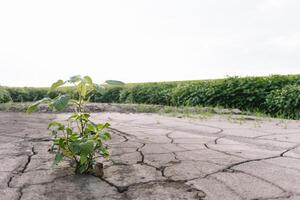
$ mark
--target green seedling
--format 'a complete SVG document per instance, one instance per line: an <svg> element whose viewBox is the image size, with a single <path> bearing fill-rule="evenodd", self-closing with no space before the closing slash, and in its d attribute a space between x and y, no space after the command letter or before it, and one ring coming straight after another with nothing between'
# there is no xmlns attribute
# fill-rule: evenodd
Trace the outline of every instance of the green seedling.
<svg viewBox="0 0 300 200"><path fill-rule="evenodd" d="M52 121L48 124L48 128L51 132L53 139L51 149L55 154L54 164L57 164L63 160L63 158L67 158L71 159L72 163L75 163L75 172L81 174L89 173L92 172L96 165L96 156L101 156L105 158L109 158L109 153L107 145L104 142L111 139L111 135L106 131L110 124L106 123L95 123L90 120L91 114L84 110L85 102L88 101L92 93L96 90L101 91L102 86L96 85L89 76L72 76L68 81L59 80L52 84L49 92L54 91L66 85L73 85L77 95L77 99L71 99L70 94L61 94L55 98L52 99L47 97L32 104L28 107L27 112L31 113L37 110L40 104L48 104L49 108L55 111L63 111L68 104L74 105L74 111L68 119L66 124L56 121Z"/></svg>

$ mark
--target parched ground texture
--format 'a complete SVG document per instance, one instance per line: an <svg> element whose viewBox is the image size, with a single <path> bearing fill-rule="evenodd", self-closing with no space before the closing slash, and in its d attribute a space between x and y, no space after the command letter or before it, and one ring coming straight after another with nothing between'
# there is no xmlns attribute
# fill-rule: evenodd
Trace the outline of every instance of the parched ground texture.
<svg viewBox="0 0 300 200"><path fill-rule="evenodd" d="M268 199L293 200L300 199L300 121L287 121L271 119L257 120L249 117L233 120L223 116L216 116L205 119L194 119L167 117L151 114L94 113L92 118L97 122L109 122L112 126L111 130L113 138L109 143L111 154L111 159L104 162L104 177L100 178L90 175L75 175L72 168L67 163L63 163L56 167L51 167L54 155L48 153L50 142L49 133L46 129L48 121L54 119L63 121L68 114L32 114L0 112L0 200L65 200L84 199L88 200L107 199L139 199L143 200L158 199L198 199L211 200Z"/></svg>

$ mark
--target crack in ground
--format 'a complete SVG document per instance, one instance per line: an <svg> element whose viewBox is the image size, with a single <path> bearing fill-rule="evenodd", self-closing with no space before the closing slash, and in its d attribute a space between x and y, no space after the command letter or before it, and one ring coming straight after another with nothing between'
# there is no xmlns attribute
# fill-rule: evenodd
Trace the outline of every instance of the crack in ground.
<svg viewBox="0 0 300 200"><path fill-rule="evenodd" d="M27 183L25 184L20 187L9 187L12 188L17 188L18 190L19 195L17 199L17 200L21 200L23 196L24 193L23 190L31 186L40 185L45 185L53 183L57 180L65 178L69 176L72 176L70 175L65 175L63 176L57 177L50 181L39 183L31 183L33 184Z"/></svg>
<svg viewBox="0 0 300 200"><path fill-rule="evenodd" d="M289 148L280 154L275 156L266 157L264 158L250 159L242 161L235 163L232 164L223 169L219 170L216 172L213 173L223 172L228 170L232 170L232 168L243 164L251 162L255 162L267 160L276 158L283 157L285 153L286 153L298 147L300 145L297 145L291 148Z"/></svg>
<svg viewBox="0 0 300 200"><path fill-rule="evenodd" d="M220 153L230 156L242 159L248 159L246 158L245 157L236 155L223 151L211 148L212 147L208 146L209 145L205 143L204 146L206 149L214 151Z"/></svg>
<svg viewBox="0 0 300 200"><path fill-rule="evenodd" d="M218 144L218 140L226 137L227 136L221 136L219 137L214 140L214 144L217 145Z"/></svg>
<svg viewBox="0 0 300 200"><path fill-rule="evenodd" d="M186 184L186 182L189 180L174 180L170 179L160 180L153 180L145 182L139 182L131 184L124 186L118 186L115 184L101 177L97 177L99 178L103 181L105 182L116 189L119 193L125 193L130 189L128 188L142 185L146 185L154 183L175 183L184 184L185 186L191 188L188 190L193 190L197 191L197 197L201 200L206 197L206 193L203 191L194 187L191 185ZM200 193L202 194L199 194Z"/></svg>
<svg viewBox="0 0 300 200"><path fill-rule="evenodd" d="M167 177L164 175L164 171L166 167L167 166L164 166L156 167L150 164L145 162L145 156L143 152L140 150L147 144L143 143L142 146L139 147L135 150L140 153L141 157L141 159L139 162L138 160L136 164L144 165L154 168L158 171L160 171L163 177Z"/></svg>
<svg viewBox="0 0 300 200"><path fill-rule="evenodd" d="M150 164L145 162L145 156L142 150L142 148L146 146L146 143L141 143L143 144L139 147L135 149L137 153L138 151L141 156L141 160L136 162L136 164L145 165L154 168L159 171L161 172L161 176L167 179L163 180L153 180L145 182L139 182L131 184L124 186L119 186L113 183L102 177L97 177L100 178L100 179L116 189L119 193L124 193L128 191L130 187L133 187L139 185L145 185L153 183L177 183L184 184L192 189L197 191L199 193L197 193L199 200L203 199L206 195L203 191L186 184L185 183L190 180L173 180L169 177L166 177L165 172L165 168L166 170L167 166L164 166L156 167ZM166 134L166 138L167 136L170 140L171 145L172 144L174 140L173 138L168 135L172 133L172 132ZM174 156L175 160L181 162L177 157L176 153L175 152L171 152ZM114 131L118 131L121 135L125 132L121 132L116 129L115 128ZM130 137L132 135L125 133L126 135ZM199 194L201 191L201 195ZM119 163L122 164L124 163Z"/></svg>
<svg viewBox="0 0 300 200"><path fill-rule="evenodd" d="M207 127L215 129L220 129L217 131L210 134L217 134L217 135L223 132L224 130L222 128L215 126L207 125L194 122L190 122L188 123L200 126Z"/></svg>
<svg viewBox="0 0 300 200"><path fill-rule="evenodd" d="M290 194L290 192L289 192L280 186L268 180L258 176L254 175L250 173L245 172L241 170L230 169L232 170L232 173L242 173L258 179L271 185L281 190L283 193Z"/></svg>
<svg viewBox="0 0 300 200"><path fill-rule="evenodd" d="M295 195L291 195L287 194L288 195L284 195L275 197L271 197L263 198L264 197L260 198L255 198L250 200L278 200L276 199L282 200L284 197L284 199L288 199L292 197L293 196Z"/></svg>
<svg viewBox="0 0 300 200"><path fill-rule="evenodd" d="M128 186L118 186L113 183L102 177L98 177L98 176L92 174L92 176L94 176L100 179L105 182L109 185L113 187L120 193L125 193L123 192L128 191Z"/></svg>
<svg viewBox="0 0 300 200"><path fill-rule="evenodd" d="M11 185L10 185L14 177L14 175L12 175L9 179L7 183L7 187L11 188Z"/></svg>
<svg viewBox="0 0 300 200"><path fill-rule="evenodd" d="M170 144L173 144L174 142L174 137L173 139L170 135L174 132L172 131L164 135L169 139L170 139Z"/></svg>
<svg viewBox="0 0 300 200"><path fill-rule="evenodd" d="M231 187L227 185L224 181L220 180L219 179L215 177L210 177L213 179L223 185L224 185L224 187L228 189L230 191L237 196L242 199L246 199L243 197Z"/></svg>
<svg viewBox="0 0 300 200"><path fill-rule="evenodd" d="M224 172L228 170L232 170L232 168L243 164L251 162L261 161L277 158L282 156L269 156L271 157L259 158L255 159L251 159L243 161L242 161L235 163L232 164L221 170L222 171Z"/></svg>
<svg viewBox="0 0 300 200"><path fill-rule="evenodd" d="M21 176L22 176L22 175L26 170L28 166L31 161L32 156L36 155L37 153L37 151L36 153L33 145L31 148L31 153L32 154L28 155L27 160L25 164L22 168L12 172L13 175L10 177L7 183L7 187L10 188L15 188L11 186L11 183L16 176L16 175ZM19 195L17 199L20 200L22 198L23 194L23 190L24 186L20 187L19 186L18 191Z"/></svg>
<svg viewBox="0 0 300 200"><path fill-rule="evenodd" d="M197 197L201 200L207 196L205 192L201 190L191 186L191 185L186 184L187 181L185 180L175 180L168 179L164 180L153 180L141 183L134 183L127 186L127 190L126 191L131 187L137 186L150 184L153 183L175 183L184 184L185 186L198 192ZM202 195L198 194L201 193L202 193Z"/></svg>
<svg viewBox="0 0 300 200"><path fill-rule="evenodd" d="M53 141L53 139L49 137L44 137L40 138L30 138L26 141L33 142L48 142Z"/></svg>
<svg viewBox="0 0 300 200"><path fill-rule="evenodd" d="M272 182L255 175L244 172L244 171L232 169L228 169L230 170L222 170L208 174L202 177L193 178L188 180L188 181L192 181L198 179L207 179L208 177L213 179L217 181L223 185L229 190L242 199L248 199L244 197L243 197L234 189L226 184L224 181L220 180L216 177L210 176L218 173L242 173L258 179L271 185L272 186L277 188L282 191L283 194L284 192L284 195L277 197L258 198L250 199L253 200L264 200L280 198L285 197L290 197L290 196L294 195L287 191L283 188L273 183Z"/></svg>
<svg viewBox="0 0 300 200"><path fill-rule="evenodd" d="M115 128L110 127L106 129L114 131L114 133L118 135L122 136L126 135L125 136L133 137L133 135L131 135L125 132L119 130Z"/></svg>
<svg viewBox="0 0 300 200"><path fill-rule="evenodd" d="M183 161L181 160L177 157L177 156L176 152L172 152L173 156L174 154L174 159L178 161L179 162Z"/></svg>
<svg viewBox="0 0 300 200"><path fill-rule="evenodd" d="M23 173L25 172L28 166L31 161L32 156L36 155L37 153L36 151L35 153L34 146L32 146L31 151L32 152L31 155L28 156L27 162L26 162L24 167L22 168L20 172Z"/></svg>
<svg viewBox="0 0 300 200"><path fill-rule="evenodd" d="M265 158L251 159L239 162L229 165L228 166L224 168L211 173L204 175L206 176L195 177L188 180L186 181L192 181L198 179L205 179L209 177L214 174L227 172L228 173L243 173L256 178L269 184L279 189L284 193L286 193L286 195L290 195L291 197L291 192L288 192L288 191L272 182L255 175L239 170L233 169L232 168L246 163L263 161L266 160L277 158L284 157L284 154L296 148L300 145L296 145L296 146L289 148L281 153L281 154L274 156L267 157ZM206 143L205 146L205 147L209 149L209 148ZM274 198L272 197L268 198L270 199Z"/></svg>
<svg viewBox="0 0 300 200"><path fill-rule="evenodd" d="M137 151L141 156L141 160L136 162L138 163L136 164L145 164L144 161L145 156L144 155L142 151L140 150L147 144L143 143L142 144L142 145L136 149L136 153Z"/></svg>
<svg viewBox="0 0 300 200"><path fill-rule="evenodd" d="M119 130L109 127L111 128L106 128L109 130L113 133L124 138L124 141L120 142L123 143L128 142L129 141L128 136L130 136L130 135L124 132L120 132Z"/></svg>
<svg viewBox="0 0 300 200"><path fill-rule="evenodd" d="M285 151L280 154L281 157L284 157L284 154L288 153L290 151L295 149L300 146L300 144L294 146L290 148L289 148Z"/></svg>

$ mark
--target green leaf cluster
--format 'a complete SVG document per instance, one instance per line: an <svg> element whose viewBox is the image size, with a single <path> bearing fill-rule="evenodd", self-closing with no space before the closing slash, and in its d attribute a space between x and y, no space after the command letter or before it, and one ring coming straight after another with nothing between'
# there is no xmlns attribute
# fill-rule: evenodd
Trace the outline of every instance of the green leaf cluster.
<svg viewBox="0 0 300 200"><path fill-rule="evenodd" d="M0 103L4 103L8 102L12 100L10 95L9 91L8 91L5 89L1 87L0 88Z"/></svg>
<svg viewBox="0 0 300 200"><path fill-rule="evenodd" d="M268 112L274 116L278 116L287 118L298 119L300 118L300 85L288 85L281 89L275 90L270 93L267 97L266 100Z"/></svg>
<svg viewBox="0 0 300 200"><path fill-rule="evenodd" d="M94 124L90 119L90 114L86 113L74 113L68 120L69 122L67 126L64 125L56 121L53 121L49 123L48 127L51 131L54 139L53 140L52 149L56 154L54 164L58 164L65 156L75 162L75 171L78 173L87 173L91 171L95 163L95 155L101 155L105 158L109 158L109 153L106 146L105 146L104 142L112 138L111 136L106 130L110 125L106 123L104 124ZM72 124L78 125L75 129Z"/></svg>
<svg viewBox="0 0 300 200"><path fill-rule="evenodd" d="M52 84L49 93L55 91L68 84L72 85L77 94L77 98L73 100L69 94L60 94L53 98L46 97L35 102L28 107L27 112L31 113L37 110L40 104L47 104L55 111L62 111L69 104L73 104L75 107L74 112L67 120L67 125L56 121L53 121L48 124L48 129L52 131L53 141L51 149L55 153L54 164L58 164L65 157L71 159L75 164L75 173L87 173L91 171L95 163L95 156L100 155L105 158L109 158L109 152L104 142L112 138L107 129L111 126L107 123L103 123L96 124L90 120L91 116L90 113L85 112L84 107L85 102L89 100L92 93L97 87L89 76L72 76L68 81L59 80Z"/></svg>

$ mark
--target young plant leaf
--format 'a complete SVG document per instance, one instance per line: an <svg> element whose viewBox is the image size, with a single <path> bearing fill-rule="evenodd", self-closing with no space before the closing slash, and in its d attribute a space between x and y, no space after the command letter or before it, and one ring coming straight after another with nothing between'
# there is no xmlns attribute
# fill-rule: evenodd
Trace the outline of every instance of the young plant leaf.
<svg viewBox="0 0 300 200"><path fill-rule="evenodd" d="M52 164L56 165L63 159L63 155L59 152L57 152L55 156L54 163Z"/></svg>
<svg viewBox="0 0 300 200"><path fill-rule="evenodd" d="M101 155L105 158L108 158L109 156L109 151L105 148L101 147L103 148L100 148Z"/></svg>
<svg viewBox="0 0 300 200"><path fill-rule="evenodd" d="M80 164L79 171L80 175L81 174L87 171L89 166L87 165L89 164L85 163L81 165Z"/></svg>
<svg viewBox="0 0 300 200"><path fill-rule="evenodd" d="M77 89L78 87L79 94L83 97L85 97L87 93L87 88L85 83L81 82L82 83L78 84Z"/></svg>
<svg viewBox="0 0 300 200"><path fill-rule="evenodd" d="M70 143L69 147L70 149L73 153L78 155L80 152L80 141L76 140L79 138L76 139L76 136L72 136L71 138L75 139L75 141Z"/></svg>
<svg viewBox="0 0 300 200"><path fill-rule="evenodd" d="M33 104L28 107L26 112L29 113L31 113L37 111L38 105L39 104Z"/></svg>
<svg viewBox="0 0 300 200"><path fill-rule="evenodd" d="M50 89L50 91L56 90L58 88L63 85L64 85L65 82L62 80L58 80L57 82L53 83Z"/></svg>
<svg viewBox="0 0 300 200"><path fill-rule="evenodd" d="M109 123L106 123L102 124L97 124L97 128L101 130L106 129L104 128L109 128L110 126L110 124Z"/></svg>
<svg viewBox="0 0 300 200"><path fill-rule="evenodd" d="M70 96L68 95L62 95L58 97L53 101L52 106L56 109L54 110L61 111L67 106L67 105L70 99Z"/></svg>
<svg viewBox="0 0 300 200"><path fill-rule="evenodd" d="M90 85L93 85L93 82L90 76L84 76L84 80Z"/></svg>
<svg viewBox="0 0 300 200"><path fill-rule="evenodd" d="M31 113L37 111L38 106L43 103L49 102L52 100L49 98L44 98L40 100L35 102L35 103L32 104L28 107L26 112L29 113Z"/></svg>
<svg viewBox="0 0 300 200"><path fill-rule="evenodd" d="M66 127L62 124L56 121L51 121L48 125L48 129L52 128L53 127L57 127L57 130L64 130L65 128Z"/></svg>
<svg viewBox="0 0 300 200"><path fill-rule="evenodd" d="M88 159L86 154L82 153L80 155L80 164L83 164L87 162L87 158Z"/></svg>
<svg viewBox="0 0 300 200"><path fill-rule="evenodd" d="M106 140L111 139L111 137L110 133L106 132L105 132L100 136L104 139L102 140Z"/></svg>
<svg viewBox="0 0 300 200"><path fill-rule="evenodd" d="M93 150L94 146L94 143L92 141L88 141L80 144L80 148L81 154L85 154L86 155L90 154Z"/></svg>

